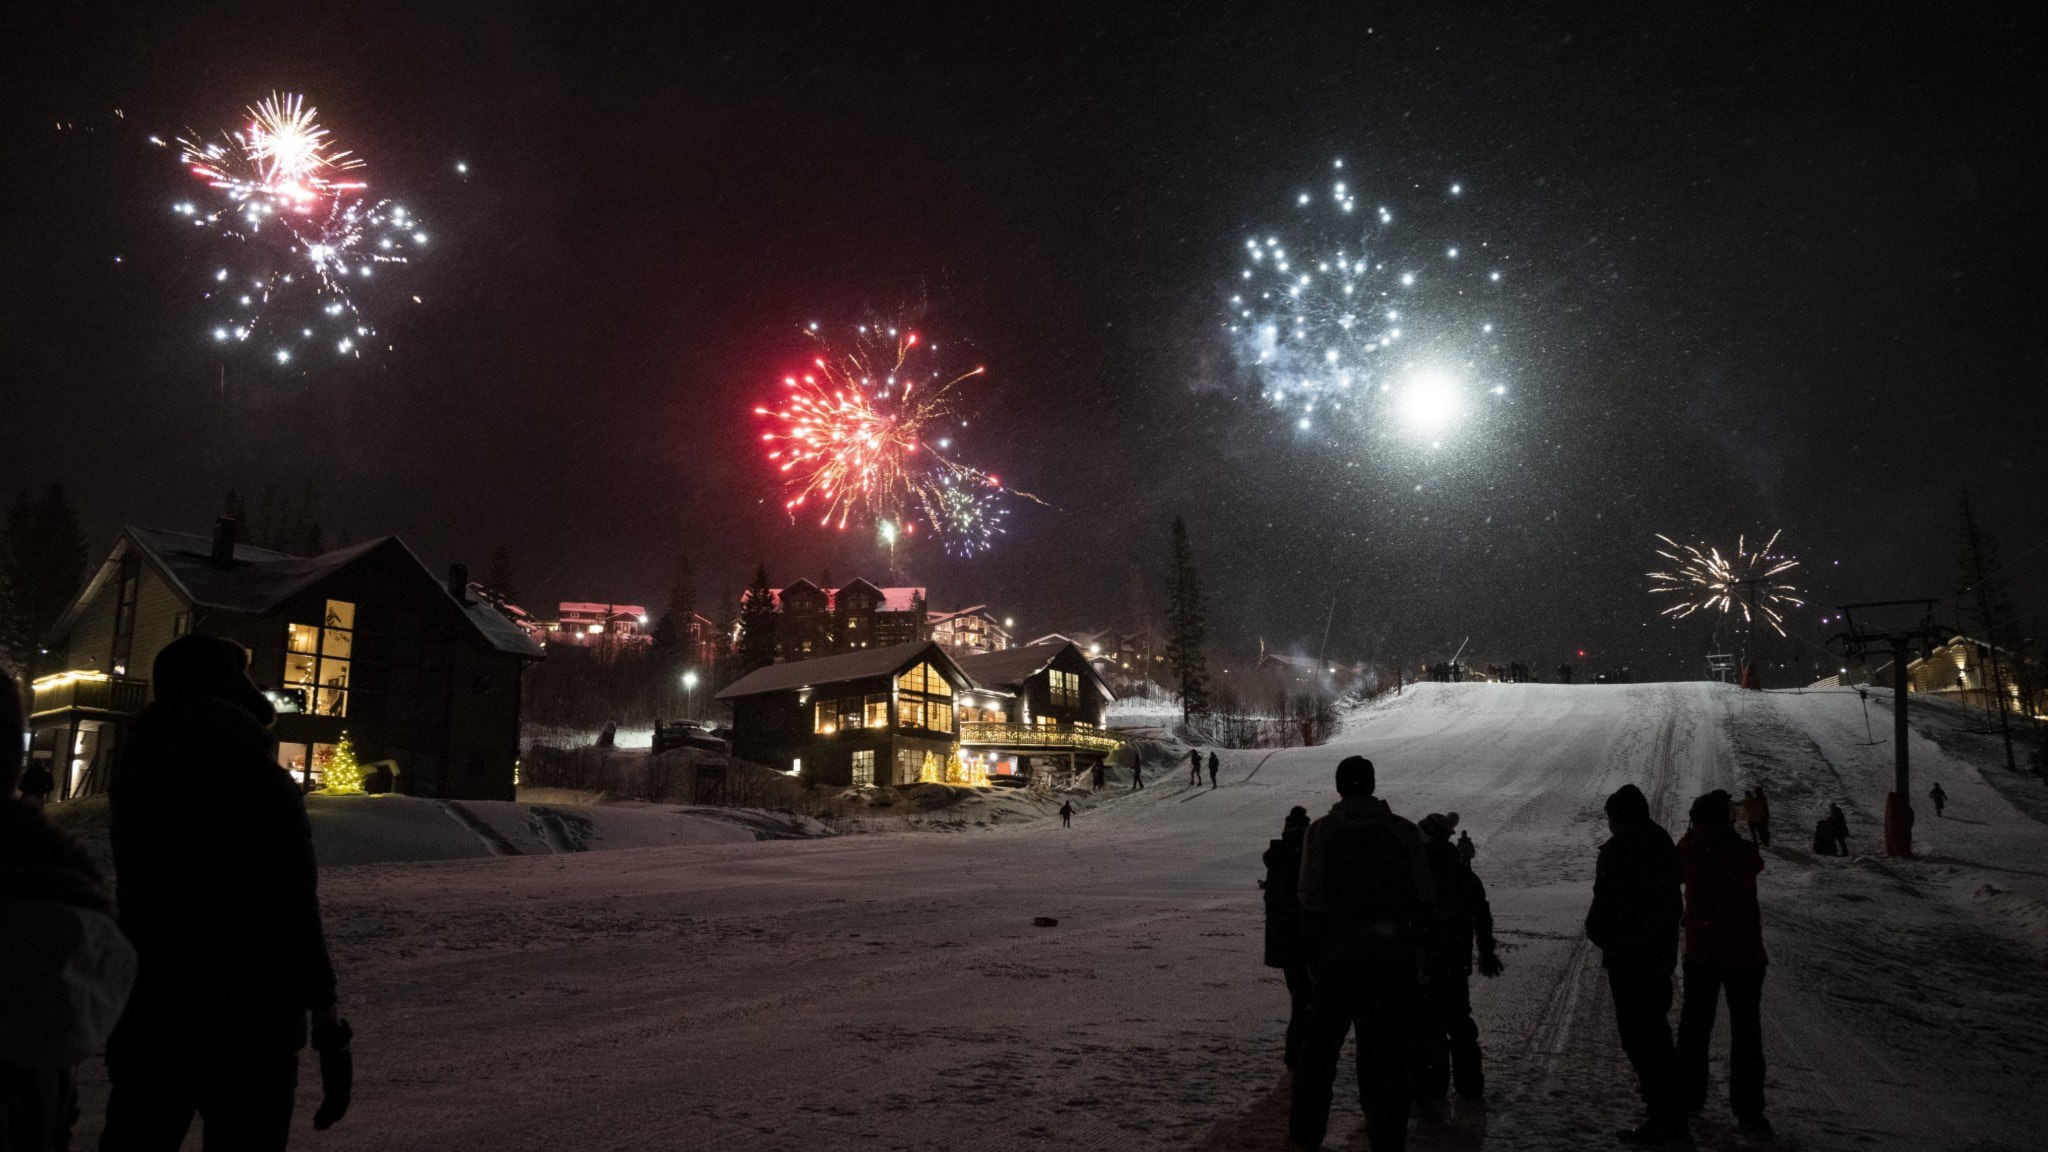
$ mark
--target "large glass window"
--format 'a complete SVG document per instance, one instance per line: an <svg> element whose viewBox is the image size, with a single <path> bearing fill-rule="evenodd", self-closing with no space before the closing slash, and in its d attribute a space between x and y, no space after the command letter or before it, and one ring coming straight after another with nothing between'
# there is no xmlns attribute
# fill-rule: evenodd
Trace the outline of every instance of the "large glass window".
<svg viewBox="0 0 2048 1152"><path fill-rule="evenodd" d="M939 671L927 663L921 663L897 677L897 721L899 726L951 733L954 726L951 699L953 692L952 686Z"/></svg>
<svg viewBox="0 0 2048 1152"><path fill-rule="evenodd" d="M898 677L897 684L900 691L950 698L952 694L952 686L940 672L928 663L921 663Z"/></svg>
<svg viewBox="0 0 2048 1152"><path fill-rule="evenodd" d="M888 696L884 694L871 694L866 696L864 702L865 726L869 728L886 728L888 724Z"/></svg>
<svg viewBox="0 0 2048 1152"><path fill-rule="evenodd" d="M318 716L346 717L352 665L355 607L354 603L328 600L321 625L287 624L284 685L299 690L307 701L307 711Z"/></svg>
<svg viewBox="0 0 2048 1152"><path fill-rule="evenodd" d="M1056 669L1049 672L1050 686L1050 701L1052 706L1073 708L1080 706L1080 676L1076 673Z"/></svg>
<svg viewBox="0 0 2048 1152"><path fill-rule="evenodd" d="M852 770L851 781L854 786L869 786L875 784L875 752L871 750L860 750L852 753Z"/></svg>
<svg viewBox="0 0 2048 1152"><path fill-rule="evenodd" d="M815 705L814 734L827 735L834 733L837 729L838 710L836 701L821 701Z"/></svg>

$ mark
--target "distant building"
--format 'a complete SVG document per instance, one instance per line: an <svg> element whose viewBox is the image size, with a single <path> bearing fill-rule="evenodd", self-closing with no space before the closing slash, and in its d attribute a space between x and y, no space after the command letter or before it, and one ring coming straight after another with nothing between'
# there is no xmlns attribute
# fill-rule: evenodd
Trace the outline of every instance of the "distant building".
<svg viewBox="0 0 2048 1152"><path fill-rule="evenodd" d="M32 756L49 763L60 798L103 789L126 725L147 703L150 671L156 654L178 636L193 632L233 639L250 653L252 679L278 705L279 762L313 785L345 732L362 764L383 763L397 791L430 797L512 799L518 745L522 675L544 651L490 603L471 594L465 568L454 566L443 583L395 536L306 558L237 544L235 521L222 517L212 538L130 527L53 630L48 646L65 670L34 682Z"/></svg>
<svg viewBox="0 0 2048 1152"><path fill-rule="evenodd" d="M984 653L1008 649L1015 643L1006 621L999 619L983 604L948 612L930 612L927 617L930 638L959 652Z"/></svg>
<svg viewBox="0 0 2048 1152"><path fill-rule="evenodd" d="M826 589L808 580L799 580L777 592L777 656L786 661L921 641L930 637L926 621L926 590L921 587L882 587L860 578L837 589Z"/></svg>
<svg viewBox="0 0 2048 1152"><path fill-rule="evenodd" d="M588 646L603 644L642 644L651 641L651 624L646 608L642 605L595 602L560 602L558 606L556 619L545 623L549 643L567 643Z"/></svg>
<svg viewBox="0 0 2048 1152"><path fill-rule="evenodd" d="M1136 680L1162 673L1165 665L1164 642L1148 633L1120 633L1113 629L1097 632L1058 632L1046 634L1031 641L1032 645L1060 642L1073 643L1103 675Z"/></svg>
<svg viewBox="0 0 2048 1152"><path fill-rule="evenodd" d="M717 694L733 708L733 754L831 786L903 785L921 782L982 783L999 776L1038 779L1100 763L1120 742L1102 729L1110 689L1077 648L1065 642L958 656L929 639L778 664L752 672Z"/></svg>

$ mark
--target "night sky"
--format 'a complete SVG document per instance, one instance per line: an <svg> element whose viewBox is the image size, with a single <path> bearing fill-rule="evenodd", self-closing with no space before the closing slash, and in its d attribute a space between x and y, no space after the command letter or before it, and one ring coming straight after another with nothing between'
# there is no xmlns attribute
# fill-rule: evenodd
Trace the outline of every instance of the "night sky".
<svg viewBox="0 0 2048 1152"><path fill-rule="evenodd" d="M660 601L676 554L693 558L707 607L765 560L774 580L885 574L872 534L789 524L751 412L805 353L799 329L925 301L925 330L988 365L960 450L1051 506L1019 505L995 551L963 562L921 544L900 554L900 578L930 586L937 608L989 601L1026 632L1136 624L1163 601L1169 521L1187 516L1223 650L1317 645L1334 599L1331 656L1442 659L1467 635L1480 658L1634 666L1638 675L1695 675L1710 629L1656 620L1647 580L1653 532L1721 541L1782 527L1817 602L1953 594L1956 503L1966 483L2009 556L2048 538L2044 364L2043 23L2038 4L1957 6L1898 21L1867 5L1721 5L1691 14L1438 11L1439 5L1194 8L982 4L697 10L484 5L191 5L123 18L72 5L7 16L0 490L64 480L99 549L124 522L205 532L226 489L316 490L329 536L400 534L433 566L511 549L523 600ZM1435 453L1297 423L1267 405L1220 330L1246 238L1265 233L1338 157L1366 194L1427 208L1460 183L1465 237L1512 253L1501 356L1514 387L1484 428ZM272 89L306 93L376 186L428 220L434 243L379 318L392 352L292 367L216 355L198 293L212 257L169 213L193 182L146 134L225 127ZM2048 602L2047 548L2015 566L2022 605Z"/></svg>

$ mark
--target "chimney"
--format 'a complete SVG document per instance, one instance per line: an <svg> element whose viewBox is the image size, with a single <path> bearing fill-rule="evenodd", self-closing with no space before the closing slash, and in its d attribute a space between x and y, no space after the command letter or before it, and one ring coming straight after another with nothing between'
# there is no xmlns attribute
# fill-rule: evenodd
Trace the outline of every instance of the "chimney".
<svg viewBox="0 0 2048 1152"><path fill-rule="evenodd" d="M225 568L233 566L238 524L234 518L227 516L219 516L216 520L212 540L210 559L214 565Z"/></svg>
<svg viewBox="0 0 2048 1152"><path fill-rule="evenodd" d="M468 570L464 564L454 563L449 566L446 588L449 594L459 603L467 604L467 588L469 583Z"/></svg>

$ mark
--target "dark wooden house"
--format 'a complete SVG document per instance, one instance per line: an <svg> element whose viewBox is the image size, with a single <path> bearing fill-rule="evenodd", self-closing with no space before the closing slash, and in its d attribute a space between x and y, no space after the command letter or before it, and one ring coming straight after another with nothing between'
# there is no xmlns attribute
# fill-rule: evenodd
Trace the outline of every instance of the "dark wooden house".
<svg viewBox="0 0 2048 1152"><path fill-rule="evenodd" d="M835 786L908 784L924 779L945 779L956 759L956 700L973 686L943 646L928 641L865 649L772 665L750 673L717 694L732 707L733 755L801 776L808 781Z"/></svg>
<svg viewBox="0 0 2048 1152"><path fill-rule="evenodd" d="M1116 749L1120 742L1105 731L1106 709L1114 694L1089 658L1070 642L1062 640L956 657L958 664L974 683L976 706L963 711L958 733L963 755L991 776L1017 775L1035 779L1047 773L1093 767Z"/></svg>
<svg viewBox="0 0 2048 1152"><path fill-rule="evenodd" d="M236 543L234 521L222 518L212 538L130 527L54 629L48 647L66 670L34 684L32 755L49 761L61 797L103 788L125 724L147 702L147 679L157 652L177 637L195 631L235 640L251 654L250 675L278 706L279 761L314 786L345 732L360 763L378 765L395 790L427 797L513 799L519 740L521 681L525 667L544 653L525 632L472 590L460 565L439 581L399 539L390 537L312 557L297 557Z"/></svg>

